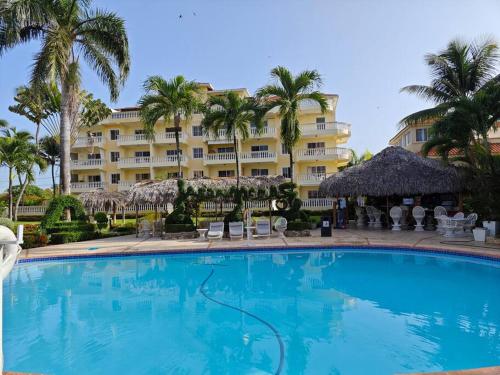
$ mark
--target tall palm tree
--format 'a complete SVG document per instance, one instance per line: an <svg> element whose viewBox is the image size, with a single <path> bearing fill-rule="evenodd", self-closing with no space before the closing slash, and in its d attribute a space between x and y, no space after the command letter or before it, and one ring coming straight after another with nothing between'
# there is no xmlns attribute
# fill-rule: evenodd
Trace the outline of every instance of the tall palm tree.
<svg viewBox="0 0 500 375"><path fill-rule="evenodd" d="M210 97L207 102L202 125L204 131L207 135L211 133L217 138L220 130L225 130L227 140L233 141L235 156L237 183L237 188L239 188L240 173L239 169L238 141L238 137L245 141L250 135L250 125L254 122L257 132L262 131L262 125L263 111L261 107L255 99L242 97L232 91L226 91L223 95Z"/></svg>
<svg viewBox="0 0 500 375"><path fill-rule="evenodd" d="M56 192L55 167L59 159L60 155L60 146L57 138L53 136L44 136L40 141L40 151L41 155L44 159L51 167L51 172L53 192L53 195L55 198Z"/></svg>
<svg viewBox="0 0 500 375"><path fill-rule="evenodd" d="M313 102L319 105L322 113L325 113L328 107L326 98L316 89L321 86L322 82L320 74L315 70L306 70L301 72L295 76L285 67L279 66L271 70L271 77L277 81L273 84L267 85L257 91L257 97L263 99L266 103L268 110L278 108L281 119L281 129L280 133L282 142L285 146L289 155L290 165L290 177L293 182L293 150L300 139L301 135L301 131L298 119L298 113L301 102Z"/></svg>
<svg viewBox="0 0 500 375"><path fill-rule="evenodd" d="M0 9L0 55L18 45L35 40L41 40L41 50L36 54L31 76L31 85L40 86L49 81L55 81L59 84L61 92L61 104L60 121L62 190L63 194L70 194L70 148L71 124L77 120L79 104L80 61L84 60L97 74L103 83L108 86L113 101L118 97L119 89L127 77L129 70L129 60L128 41L123 20L114 13L90 8L91 0L25 0L5 2Z"/></svg>
<svg viewBox="0 0 500 375"><path fill-rule="evenodd" d="M180 148L179 135L181 118L189 119L200 106L199 91L199 86L196 82L186 80L183 76L179 75L170 80L166 80L160 76L151 76L145 80L144 85L145 94L140 98L139 103L141 108L140 114L144 127L145 134L149 140L154 140L154 128L157 121L163 118L166 123L173 120L175 136L177 158L178 174L180 178L182 172L180 156Z"/></svg>

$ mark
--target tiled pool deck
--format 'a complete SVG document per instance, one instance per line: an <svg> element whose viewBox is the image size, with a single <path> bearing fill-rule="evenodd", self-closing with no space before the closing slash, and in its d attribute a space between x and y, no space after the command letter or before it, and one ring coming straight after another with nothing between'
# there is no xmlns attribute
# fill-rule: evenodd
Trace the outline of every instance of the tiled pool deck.
<svg viewBox="0 0 500 375"><path fill-rule="evenodd" d="M387 247L409 250L416 249L435 252L474 256L483 258L500 260L500 239L488 239L487 243L478 243L469 238L446 239L435 232L419 232L407 231L395 232L383 230L361 230L347 229L345 230L335 230L332 237L321 237L319 230L313 231L311 237L284 238L274 237L267 239L244 240L234 241L226 240L210 242L200 242L196 240L163 240L156 238L137 238L133 235L90 241L23 250L20 256L21 261L34 261L38 259L52 259L56 258L130 255L140 253L176 253L180 252L245 250L297 248L312 247L364 247L368 248ZM481 369L433 373L432 375L500 375L500 367L490 367Z"/></svg>

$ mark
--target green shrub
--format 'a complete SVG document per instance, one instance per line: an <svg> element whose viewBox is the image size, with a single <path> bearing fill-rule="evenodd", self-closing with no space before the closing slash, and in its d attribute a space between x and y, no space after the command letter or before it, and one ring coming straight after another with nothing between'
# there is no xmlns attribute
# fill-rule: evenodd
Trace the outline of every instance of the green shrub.
<svg viewBox="0 0 500 375"><path fill-rule="evenodd" d="M24 243L22 244L22 248L24 249L28 249L36 247L42 247L47 245L48 243L48 238L45 234L35 233L25 233L23 237Z"/></svg>
<svg viewBox="0 0 500 375"><path fill-rule="evenodd" d="M100 230L107 228L108 224L108 218L105 212L97 212L94 216L95 221L97 222L97 226L99 229Z"/></svg>
<svg viewBox="0 0 500 375"><path fill-rule="evenodd" d="M46 233L67 232L75 231L78 232L95 232L96 228L95 224L78 221L74 221L70 222L58 222L47 228L46 229Z"/></svg>
<svg viewBox="0 0 500 375"><path fill-rule="evenodd" d="M299 221L292 221L294 222L289 222L287 226L287 230L298 231L307 230L311 229L311 225L309 222Z"/></svg>
<svg viewBox="0 0 500 375"><path fill-rule="evenodd" d="M169 224L167 223L165 227L165 231L168 233L190 232L194 231L195 229L194 225L192 224Z"/></svg>
<svg viewBox="0 0 500 375"><path fill-rule="evenodd" d="M60 232L52 233L50 237L50 244L61 244L75 242L90 240L97 238L99 236L94 232L83 232L74 231L70 232Z"/></svg>
<svg viewBox="0 0 500 375"><path fill-rule="evenodd" d="M5 226L12 230L14 230L14 224L12 220L7 218L0 218L0 225Z"/></svg>
<svg viewBox="0 0 500 375"><path fill-rule="evenodd" d="M71 210L71 215L73 220L77 220L81 221L85 220L86 216L85 211L82 204L76 197L68 195L64 195L57 197L53 198L50 202L47 210L41 222L41 228L44 229L51 227L57 222L61 220L62 215L67 208Z"/></svg>
<svg viewBox="0 0 500 375"><path fill-rule="evenodd" d="M135 233L135 227L131 227L133 228L126 226L118 226L120 227L115 227L113 230L114 232L122 234L130 234Z"/></svg>

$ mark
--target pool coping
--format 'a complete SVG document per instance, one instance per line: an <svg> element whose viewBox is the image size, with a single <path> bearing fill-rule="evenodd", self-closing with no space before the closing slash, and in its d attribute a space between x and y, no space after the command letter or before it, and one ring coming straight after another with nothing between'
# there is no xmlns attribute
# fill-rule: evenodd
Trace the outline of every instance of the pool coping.
<svg viewBox="0 0 500 375"><path fill-rule="evenodd" d="M449 248L443 248L423 246L415 246L392 244L388 245L380 244L368 245L364 244L354 245L350 243L343 244L339 243L334 245L321 245L317 244L313 245L281 245L275 246L265 245L261 247L245 247L241 246L227 247L198 248L148 250L106 252L97 252L89 254L82 253L78 254L46 255L18 259L17 263L26 263L65 260L107 258L129 257L134 256L169 255L195 254L240 253L258 253L281 252L289 250L295 251L306 250L323 250L327 251L356 250L375 250L385 252L398 252L419 253L454 256L497 262L500 262L500 253L494 254L481 252L480 250Z"/></svg>

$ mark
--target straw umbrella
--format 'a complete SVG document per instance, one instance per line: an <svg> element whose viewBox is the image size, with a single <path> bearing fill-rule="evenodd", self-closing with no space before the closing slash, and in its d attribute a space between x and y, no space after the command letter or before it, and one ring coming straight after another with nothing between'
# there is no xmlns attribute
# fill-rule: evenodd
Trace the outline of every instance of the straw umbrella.
<svg viewBox="0 0 500 375"><path fill-rule="evenodd" d="M80 194L79 198L83 205L93 213L97 210L101 210L107 212L112 211L113 215L113 223L117 222L116 221L116 212L118 207L122 208L123 216L124 221L124 209L127 201L127 197L126 193L122 192L112 192L106 191L102 189L99 189L91 192L87 192Z"/></svg>

